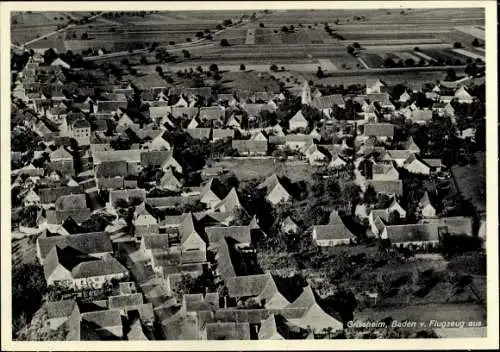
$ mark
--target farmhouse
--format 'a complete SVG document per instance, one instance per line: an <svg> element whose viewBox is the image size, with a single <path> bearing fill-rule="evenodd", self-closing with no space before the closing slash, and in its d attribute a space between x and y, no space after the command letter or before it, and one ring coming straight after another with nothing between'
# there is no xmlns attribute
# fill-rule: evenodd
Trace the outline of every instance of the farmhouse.
<svg viewBox="0 0 500 352"><path fill-rule="evenodd" d="M364 125L364 135L368 137L375 137L378 139L383 140L387 140L387 138L392 138L394 135L394 125L389 123L369 123Z"/></svg>
<svg viewBox="0 0 500 352"><path fill-rule="evenodd" d="M276 205L282 202L286 202L290 200L291 196L283 186L275 173L267 178L261 183L257 187L257 189L266 189L266 200L270 202L271 204Z"/></svg>
<svg viewBox="0 0 500 352"><path fill-rule="evenodd" d="M352 233L344 224L342 220L335 210L330 216L330 221L328 225L317 225L313 227L312 236L314 242L319 246L331 246L346 245L350 244L355 243L357 238Z"/></svg>
<svg viewBox="0 0 500 352"><path fill-rule="evenodd" d="M417 174L430 175L431 169L432 168L422 161L418 160L414 153L405 160L403 167L411 173Z"/></svg>
<svg viewBox="0 0 500 352"><path fill-rule="evenodd" d="M299 110L289 121L289 129L290 131L294 131L300 129L307 129L308 125L308 121L305 118L301 110Z"/></svg>
<svg viewBox="0 0 500 352"><path fill-rule="evenodd" d="M415 246L420 247L428 245L437 245L439 242L439 226L435 224L411 224L407 225L386 225L380 236L383 239L388 239L394 247L402 247Z"/></svg>

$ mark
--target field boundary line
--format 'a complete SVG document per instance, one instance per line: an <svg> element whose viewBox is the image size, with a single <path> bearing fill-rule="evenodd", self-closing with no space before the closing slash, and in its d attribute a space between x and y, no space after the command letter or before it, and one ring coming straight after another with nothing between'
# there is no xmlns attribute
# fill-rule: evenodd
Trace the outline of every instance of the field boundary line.
<svg viewBox="0 0 500 352"><path fill-rule="evenodd" d="M370 68L364 61L361 57L358 57L358 59L363 66L367 69L371 69Z"/></svg>

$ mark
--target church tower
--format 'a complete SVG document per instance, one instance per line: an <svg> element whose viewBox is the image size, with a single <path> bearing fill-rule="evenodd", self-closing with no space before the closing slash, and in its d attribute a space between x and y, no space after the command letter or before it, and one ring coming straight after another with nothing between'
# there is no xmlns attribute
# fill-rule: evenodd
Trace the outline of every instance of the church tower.
<svg viewBox="0 0 500 352"><path fill-rule="evenodd" d="M312 101L311 96L311 91L308 83L307 80L305 80L302 88L301 99L301 104L304 105L310 105Z"/></svg>

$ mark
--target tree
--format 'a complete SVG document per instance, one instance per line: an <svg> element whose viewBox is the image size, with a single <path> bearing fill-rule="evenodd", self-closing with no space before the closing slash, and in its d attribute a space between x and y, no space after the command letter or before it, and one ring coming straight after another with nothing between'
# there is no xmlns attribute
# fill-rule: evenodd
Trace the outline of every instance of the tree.
<svg viewBox="0 0 500 352"><path fill-rule="evenodd" d="M316 75L318 78L323 78L324 76L324 72L322 70L321 66L318 66L317 70Z"/></svg>
<svg viewBox="0 0 500 352"><path fill-rule="evenodd" d="M355 42L351 45L356 49L360 49L361 47L359 43L358 42Z"/></svg>
<svg viewBox="0 0 500 352"><path fill-rule="evenodd" d="M453 45L455 49L461 48L463 47L461 43L459 42L455 42Z"/></svg>
<svg viewBox="0 0 500 352"><path fill-rule="evenodd" d="M231 26L233 24L231 19L225 19L222 24L224 26Z"/></svg>
<svg viewBox="0 0 500 352"><path fill-rule="evenodd" d="M190 58L191 56L190 52L187 50L183 50L182 53L183 53L183 57L186 58Z"/></svg>
<svg viewBox="0 0 500 352"><path fill-rule="evenodd" d="M260 28L264 28L265 27L264 23L261 23L259 24Z"/></svg>
<svg viewBox="0 0 500 352"><path fill-rule="evenodd" d="M163 74L163 70L161 66L156 66L155 71L161 76Z"/></svg>
<svg viewBox="0 0 500 352"><path fill-rule="evenodd" d="M217 72L219 69L217 65L218 64L213 63L209 66L209 70L213 72Z"/></svg>
<svg viewBox="0 0 500 352"><path fill-rule="evenodd" d="M186 42L191 42L191 38L186 38Z"/></svg>
<svg viewBox="0 0 500 352"><path fill-rule="evenodd" d="M30 321L34 314L40 307L43 296L47 289L46 281L44 276L43 269L39 264L24 264L13 266L12 273L12 330L15 337L20 329Z"/></svg>
<svg viewBox="0 0 500 352"><path fill-rule="evenodd" d="M88 40L89 37L87 32L83 32L85 33L82 33L81 38L83 40Z"/></svg>
<svg viewBox="0 0 500 352"><path fill-rule="evenodd" d="M373 204L377 203L377 193L372 185L368 185L368 186L365 191L363 199L363 202L366 204Z"/></svg>
<svg viewBox="0 0 500 352"><path fill-rule="evenodd" d="M354 55L355 51L355 50L352 46L348 46L347 48L347 52L351 55Z"/></svg>
<svg viewBox="0 0 500 352"><path fill-rule="evenodd" d="M289 32L289 28L286 26L282 26L281 29L282 32L288 33Z"/></svg>
<svg viewBox="0 0 500 352"><path fill-rule="evenodd" d="M454 81L458 78L457 77L455 70L451 68L450 67L447 71L447 75L445 80L448 81Z"/></svg>
<svg viewBox="0 0 500 352"><path fill-rule="evenodd" d="M416 52L420 52L422 50L418 47L414 47L414 51Z"/></svg>
<svg viewBox="0 0 500 352"><path fill-rule="evenodd" d="M276 64L272 64L270 67L270 69L273 73L274 72L278 71L278 66Z"/></svg>
<svg viewBox="0 0 500 352"><path fill-rule="evenodd" d="M240 64L240 69L241 71L245 71L246 69L246 68L245 64Z"/></svg>
<svg viewBox="0 0 500 352"><path fill-rule="evenodd" d="M199 38L203 37L204 35L205 34L201 31L199 31L196 33L196 37Z"/></svg>
<svg viewBox="0 0 500 352"><path fill-rule="evenodd" d="M408 58L410 59L407 59L404 61L406 66L411 67L415 66L415 62L412 58Z"/></svg>
<svg viewBox="0 0 500 352"><path fill-rule="evenodd" d="M471 46L477 47L481 45L478 39L476 38L474 38L474 39L471 44L473 45Z"/></svg>
<svg viewBox="0 0 500 352"><path fill-rule="evenodd" d="M226 47L230 46L230 45L228 41L228 40L223 38L222 40L221 38L220 44L222 47Z"/></svg>

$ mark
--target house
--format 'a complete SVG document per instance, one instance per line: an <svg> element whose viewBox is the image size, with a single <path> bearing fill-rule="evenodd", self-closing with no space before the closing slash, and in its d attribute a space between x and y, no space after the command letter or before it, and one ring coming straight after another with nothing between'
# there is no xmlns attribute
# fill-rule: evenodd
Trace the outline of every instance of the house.
<svg viewBox="0 0 500 352"><path fill-rule="evenodd" d="M429 245L433 246L439 244L439 226L435 224L410 224L406 225L387 225L382 232L380 236L383 239L388 239L393 246L398 247L402 247L415 246L420 247Z"/></svg>
<svg viewBox="0 0 500 352"><path fill-rule="evenodd" d="M380 140L384 141L394 136L394 125L389 123L368 123L364 125L364 135L367 137L375 137Z"/></svg>
<svg viewBox="0 0 500 352"><path fill-rule="evenodd" d="M257 189L266 189L266 200L272 204L276 205L282 202L287 202L291 199L291 195L287 191L280 182L276 174L273 174L267 178L261 183L257 187Z"/></svg>
<svg viewBox="0 0 500 352"><path fill-rule="evenodd" d="M399 173L393 165L389 164L374 164L372 168L372 175L373 180L380 181L389 181L398 180L399 178Z"/></svg>
<svg viewBox="0 0 500 352"><path fill-rule="evenodd" d="M223 121L225 117L225 110L223 107L217 106L211 106L209 107L200 107L199 115L199 119L202 121L210 121L214 122L219 121Z"/></svg>
<svg viewBox="0 0 500 352"><path fill-rule="evenodd" d="M412 111L410 118L409 118L412 122L420 124L425 124L431 121L432 121L432 110L426 109L420 109Z"/></svg>
<svg viewBox="0 0 500 352"><path fill-rule="evenodd" d="M476 235L473 232L473 220L471 217L459 216L453 217L431 218L426 218L419 221L422 223L434 223L441 227L447 227L449 234L463 234L471 237Z"/></svg>
<svg viewBox="0 0 500 352"><path fill-rule="evenodd" d="M413 154L411 155L410 155L408 159L404 162L403 167L411 173L417 174L430 175L431 169L431 167L422 161L421 161Z"/></svg>
<svg viewBox="0 0 500 352"><path fill-rule="evenodd" d="M23 199L23 203L24 207L32 206L41 204L40 203L40 196L32 189L30 189L26 194Z"/></svg>
<svg viewBox="0 0 500 352"><path fill-rule="evenodd" d="M226 127L237 128L237 129L241 128L242 115L237 115L233 113L230 117L226 123Z"/></svg>
<svg viewBox="0 0 500 352"><path fill-rule="evenodd" d="M181 165L176 161L173 155L173 150L157 150L155 151L144 151L140 152L140 165L145 168L148 167L159 168L164 171L170 168L174 170L178 173L182 175L183 170Z"/></svg>
<svg viewBox="0 0 500 352"><path fill-rule="evenodd" d="M399 196L403 194L403 187L402 180L371 180L367 183L372 186L378 194L383 194L391 196Z"/></svg>
<svg viewBox="0 0 500 352"><path fill-rule="evenodd" d="M211 133L212 129L210 128L189 128L185 129L186 134L187 133L194 139L203 139L210 140Z"/></svg>
<svg viewBox="0 0 500 352"><path fill-rule="evenodd" d="M311 106L322 112L322 114L328 118L332 117L331 115L333 108L335 105L341 108L345 108L345 102L341 94L334 94L336 95L331 95L315 97L312 101Z"/></svg>
<svg viewBox="0 0 500 352"><path fill-rule="evenodd" d="M367 79L366 84L366 94L381 93L382 93L386 85L384 82L378 79Z"/></svg>
<svg viewBox="0 0 500 352"><path fill-rule="evenodd" d="M69 64L60 58L59 57L55 59L50 65L54 67L58 67L56 66L62 67L66 69L70 69L72 67Z"/></svg>
<svg viewBox="0 0 500 352"><path fill-rule="evenodd" d="M228 279L225 283L228 290L229 297L244 301L250 299L268 309L279 309L288 306L290 303L279 290L276 280L269 272L264 274L242 276L236 276Z"/></svg>
<svg viewBox="0 0 500 352"><path fill-rule="evenodd" d="M89 122L85 118L81 118L73 122L70 129L70 136L76 140L80 146L85 146L90 145L90 139L91 127Z"/></svg>
<svg viewBox="0 0 500 352"><path fill-rule="evenodd" d="M178 191L182 189L182 183L179 181L170 168L166 170L164 174L161 178L158 185L160 188L172 191Z"/></svg>
<svg viewBox="0 0 500 352"><path fill-rule="evenodd" d="M410 151L417 154L420 153L420 149L416 143L415 142L412 136L408 136L410 137L404 142L402 144L403 149L406 150ZM407 159L406 157L405 161Z"/></svg>
<svg viewBox="0 0 500 352"><path fill-rule="evenodd" d="M304 152L305 155L311 165L322 165L328 160L327 151L323 149L321 150L318 148L316 144L310 142L309 146L306 146Z"/></svg>
<svg viewBox="0 0 500 352"><path fill-rule="evenodd" d="M200 195L200 202L207 205L210 209L219 203L220 203L221 199L216 195L212 189L213 182L213 178L212 177L209 181L204 184L201 190Z"/></svg>
<svg viewBox="0 0 500 352"><path fill-rule="evenodd" d="M86 255L70 247L66 247L63 249L56 245L49 252L43 263L44 273L48 287L57 284L78 290L88 288L102 288L103 285L113 279L120 279L125 278L128 274L128 270L112 256L108 254L100 258L97 258Z"/></svg>
<svg viewBox="0 0 500 352"><path fill-rule="evenodd" d="M235 133L233 129L215 129L215 127L212 131L212 141L215 142L219 140L233 139Z"/></svg>
<svg viewBox="0 0 500 352"><path fill-rule="evenodd" d="M298 225L294 222L290 216L288 216L282 223L280 227L282 232L287 233L297 233L299 229Z"/></svg>
<svg viewBox="0 0 500 352"><path fill-rule="evenodd" d="M390 159L391 160L395 162L397 167L403 167L406 160L408 160L411 156L415 154L415 152L411 150L386 150L386 154Z"/></svg>
<svg viewBox="0 0 500 352"><path fill-rule="evenodd" d="M405 90L400 96L398 99L398 100L400 103L404 103L408 102L411 98L410 93L409 95L407 90Z"/></svg>
<svg viewBox="0 0 500 352"><path fill-rule="evenodd" d="M179 226L180 241L181 243L180 247L182 252L195 251L201 251L206 252L206 243L200 235L197 230L195 226L195 221L191 213L186 213L184 217Z"/></svg>
<svg viewBox="0 0 500 352"><path fill-rule="evenodd" d="M250 140L252 139L244 140L240 140L232 139L232 148L236 150L238 154L243 156L258 155L267 155L268 144L267 140Z"/></svg>
<svg viewBox="0 0 500 352"><path fill-rule="evenodd" d="M118 309L108 309L104 310L100 310L87 312L81 314L81 320L80 325L83 331L81 333L80 340L119 340L123 339L124 329L120 312Z"/></svg>
<svg viewBox="0 0 500 352"><path fill-rule="evenodd" d="M219 212L225 213L226 212L231 212L239 208L242 209L243 207L240 201L237 193L235 188L233 187L226 196L226 197L222 199L219 203L214 206L214 211Z"/></svg>
<svg viewBox="0 0 500 352"><path fill-rule="evenodd" d="M342 330L343 326L342 322L325 312L325 310L319 305L315 294L309 284L308 286L304 287L300 296L287 306L287 310L294 310L298 312L298 316L294 316L287 319L291 324L301 328L319 332L321 332L327 329L332 329L332 331Z"/></svg>
<svg viewBox="0 0 500 352"><path fill-rule="evenodd" d="M330 169L341 169L347 166L347 161L337 153L333 153L333 154L329 163L327 167Z"/></svg>
<svg viewBox="0 0 500 352"><path fill-rule="evenodd" d="M347 245L356 242L357 238L344 224L342 220L336 211L333 211L331 215L329 224L325 225L319 225L313 226L312 237L314 242L319 246L330 246Z"/></svg>
<svg viewBox="0 0 500 352"><path fill-rule="evenodd" d="M148 234L155 234L159 233L159 225L157 220L146 208L145 202L143 202L137 206L134 211L133 218L132 222L134 226L135 234L136 239L140 240L141 237Z"/></svg>
<svg viewBox="0 0 500 352"><path fill-rule="evenodd" d="M194 129L201 125L201 121L197 118L199 117L195 117L197 116L193 117L187 126L188 129Z"/></svg>
<svg viewBox="0 0 500 352"><path fill-rule="evenodd" d="M65 146L60 146L59 148L49 154L50 163L49 164L51 169L61 172L64 175L74 175L74 161L73 156L63 147Z"/></svg>
<svg viewBox="0 0 500 352"><path fill-rule="evenodd" d="M471 104L474 100L474 98L467 90L464 86L461 86L460 88L455 91L454 98L458 100L459 103L467 104Z"/></svg>
<svg viewBox="0 0 500 352"><path fill-rule="evenodd" d="M436 210L434 206L432 204L430 200L429 195L427 191L425 191L424 194L420 200L418 204L420 213L421 213L422 217L427 218L432 218L436 217Z"/></svg>
<svg viewBox="0 0 500 352"><path fill-rule="evenodd" d="M69 195L65 195L58 198L55 203L55 211L56 219L57 223L61 223L65 221L68 217L72 217L76 222L80 223L90 218L91 212L87 205L86 194L71 194Z"/></svg>
<svg viewBox="0 0 500 352"><path fill-rule="evenodd" d="M244 226L228 226L224 227L220 226L214 226L206 227L205 229L209 245L209 248L215 248L220 245L221 242L227 239L233 241L236 248L247 248L251 246L252 242L252 231L254 230L251 225Z"/></svg>
<svg viewBox="0 0 500 352"><path fill-rule="evenodd" d="M147 149L151 151L167 150L167 151L172 149L170 144L169 142L165 140L163 136L164 132L163 130L156 130L154 134L152 134L152 139L143 144L143 149Z"/></svg>
<svg viewBox="0 0 500 352"><path fill-rule="evenodd" d="M304 116L301 109L289 120L289 129L290 131L294 131L300 129L307 129L308 125L308 121L307 120Z"/></svg>
<svg viewBox="0 0 500 352"><path fill-rule="evenodd" d="M384 110L393 111L395 110L395 106L393 104L390 99L390 95L389 94L385 92L380 92L382 93L367 93L367 97L371 104L377 104Z"/></svg>
<svg viewBox="0 0 500 352"><path fill-rule="evenodd" d="M202 339L207 340L250 340L250 324L247 322L215 322L211 323L207 323L201 332Z"/></svg>
<svg viewBox="0 0 500 352"><path fill-rule="evenodd" d="M60 248L70 247L81 253L98 258L113 252L112 245L108 235L103 232L95 232L93 233L74 234L69 236L64 235L58 236L52 236L48 237L44 236L40 236L37 238L36 247L37 256L40 263L43 264L45 259L52 248L56 246Z"/></svg>
<svg viewBox="0 0 500 352"><path fill-rule="evenodd" d="M54 301L47 301L44 306L47 314L47 319L48 325L50 330L56 330L70 318L74 314L80 315L80 311L76 301L73 299L64 299L66 300Z"/></svg>
<svg viewBox="0 0 500 352"><path fill-rule="evenodd" d="M310 131L309 136L311 136L314 140L318 142L321 141L322 136L321 135L316 128L313 128L311 132Z"/></svg>
<svg viewBox="0 0 500 352"><path fill-rule="evenodd" d="M433 173L440 172L444 166L442 163L442 161L443 160L434 158L432 159L427 159L425 158L421 160L431 168L431 173Z"/></svg>
<svg viewBox="0 0 500 352"><path fill-rule="evenodd" d="M313 143L313 139L311 136L303 134L289 134L285 136L285 146L286 146L292 150L304 150L304 148L312 143Z"/></svg>
<svg viewBox="0 0 500 352"><path fill-rule="evenodd" d="M258 130L258 131L251 134L250 140L255 141L268 141L268 138L263 134L261 130Z"/></svg>

